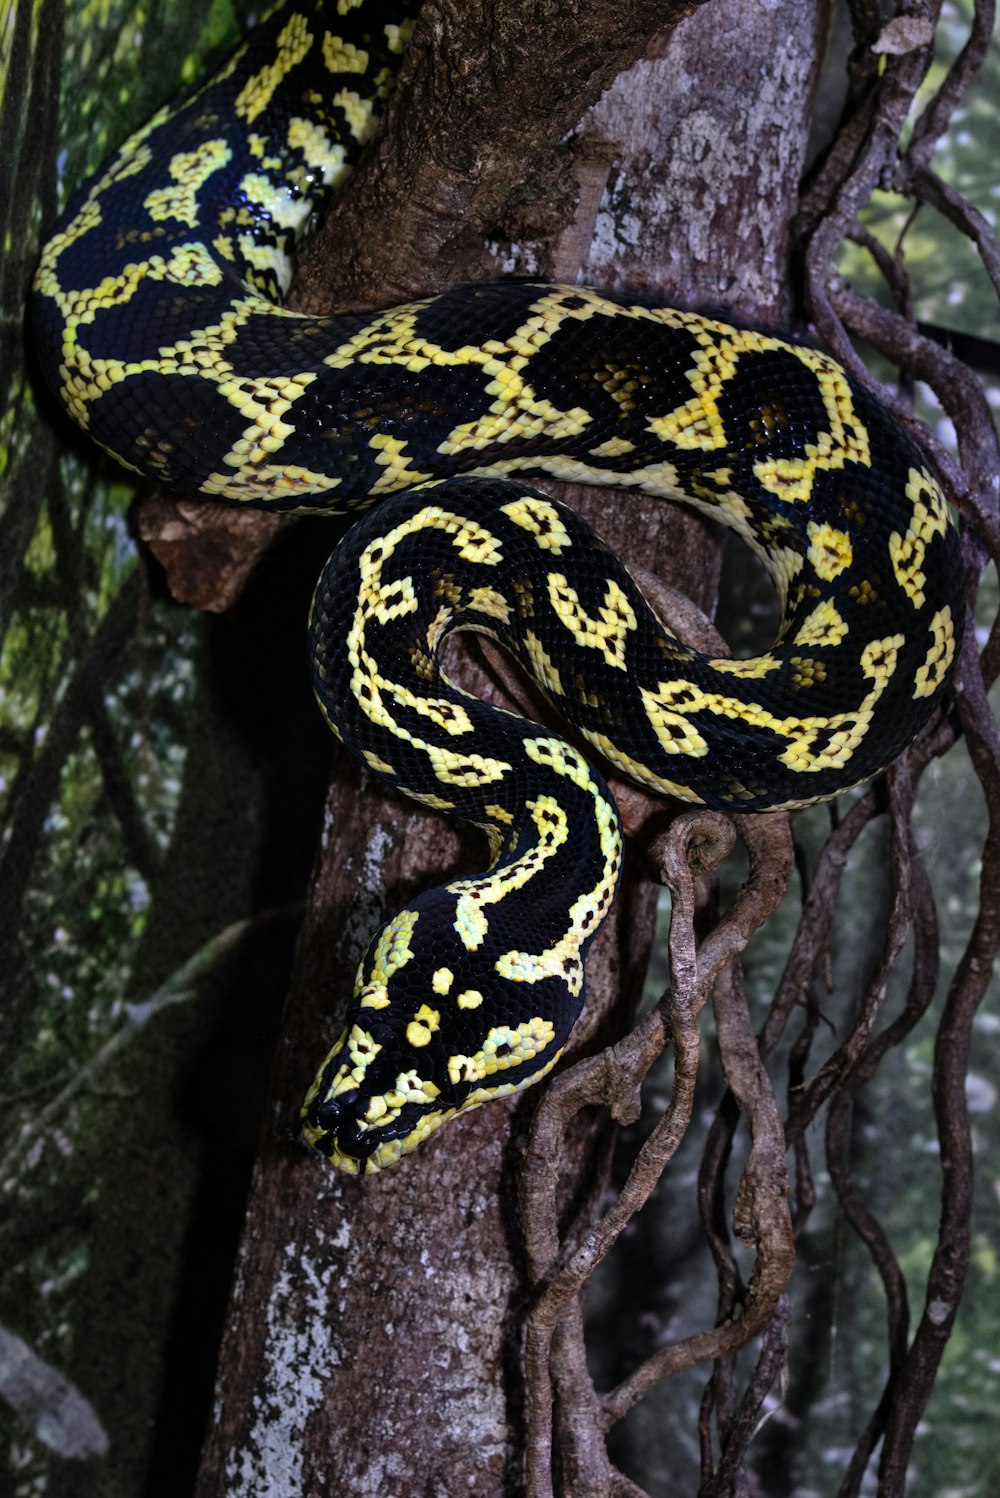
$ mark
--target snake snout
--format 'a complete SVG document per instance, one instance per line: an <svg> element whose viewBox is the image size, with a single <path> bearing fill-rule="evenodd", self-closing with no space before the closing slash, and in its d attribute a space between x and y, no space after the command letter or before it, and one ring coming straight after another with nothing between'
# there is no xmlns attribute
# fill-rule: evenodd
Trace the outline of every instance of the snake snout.
<svg viewBox="0 0 1000 1498"><path fill-rule="evenodd" d="M377 1146L377 1138L362 1129L357 1118L357 1110L361 1095L360 1090L355 1088L315 1104L308 1109L305 1118L305 1131L312 1145L324 1154L330 1154L331 1146L340 1154L361 1161L367 1159ZM325 1141L317 1136L325 1135Z"/></svg>

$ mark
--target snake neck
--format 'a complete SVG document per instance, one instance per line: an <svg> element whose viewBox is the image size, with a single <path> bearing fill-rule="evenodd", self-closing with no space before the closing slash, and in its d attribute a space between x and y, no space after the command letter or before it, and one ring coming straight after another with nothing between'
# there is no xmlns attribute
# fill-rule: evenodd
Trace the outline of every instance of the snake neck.
<svg viewBox="0 0 1000 1498"><path fill-rule="evenodd" d="M493 803L482 780L480 816L496 855L488 872L421 894L377 933L360 965L342 1033L325 1062L306 1101L303 1132L310 1143L339 1166L354 1173L381 1169L412 1149L450 1117L528 1085L549 1070L561 1053L583 1005L585 954L616 895L623 844L617 814L602 780L571 746L504 715L507 732L491 740L498 756L521 757L531 776L513 776ZM494 762L498 780L507 766L500 757ZM476 799L467 785L466 813ZM422 772L410 765L411 784Z"/></svg>

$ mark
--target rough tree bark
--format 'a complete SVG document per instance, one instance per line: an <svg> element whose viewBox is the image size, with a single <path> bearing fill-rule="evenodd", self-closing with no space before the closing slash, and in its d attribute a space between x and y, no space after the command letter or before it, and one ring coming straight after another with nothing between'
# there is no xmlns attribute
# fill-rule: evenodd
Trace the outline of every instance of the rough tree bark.
<svg viewBox="0 0 1000 1498"><path fill-rule="evenodd" d="M343 764L334 784L249 1212L220 1371L216 1420L204 1453L199 1493L321 1493L335 1485L350 1494L498 1494L522 1488L526 1424L545 1447L544 1394L525 1414L518 1345L531 1290L514 1191L523 1136L537 1097L496 1104L459 1121L396 1170L363 1183L332 1175L289 1145L301 1096L329 1039L367 935L414 891L466 865L455 830L380 793L353 764ZM585 117L567 150L558 140L655 28L673 20L669 6L589 7L553 28L539 9L509 3L429 5L381 143L362 170L305 274L309 305L331 304L317 286L347 286L349 301L391 300L472 275L495 274L482 245L486 237L517 270L640 290L668 301L724 306L760 322L785 319L788 228L795 207L823 18L811 3L778 12L721 0L653 40L648 53ZM676 582L705 609L713 604L720 552L713 528L635 495L624 502L578 492L572 498L627 557ZM656 898L636 846L617 911L597 945L588 974L589 1008L574 1050L588 1050L620 1031L644 972ZM604 1176L603 1127L587 1124L561 1143L556 1199L593 1210ZM594 1495L626 1488L571 1415L560 1427L565 1490ZM536 1450L530 1486L542 1492L550 1459ZM771 1305L788 1272L785 1264L767 1294ZM570 78L554 98L551 80Z"/></svg>

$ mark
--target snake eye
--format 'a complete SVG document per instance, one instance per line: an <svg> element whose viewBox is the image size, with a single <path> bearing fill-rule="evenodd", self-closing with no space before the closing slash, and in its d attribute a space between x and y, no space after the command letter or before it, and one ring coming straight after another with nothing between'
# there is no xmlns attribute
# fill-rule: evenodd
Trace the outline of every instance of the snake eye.
<svg viewBox="0 0 1000 1498"><path fill-rule="evenodd" d="M328 1132L335 1132L345 1119L353 1103L357 1102L358 1092L353 1089L346 1093L342 1093L338 1097L326 1099L314 1109L313 1118L316 1126Z"/></svg>
<svg viewBox="0 0 1000 1498"><path fill-rule="evenodd" d="M330 1100L321 1104L315 1111L314 1115L315 1123L322 1129L333 1132L336 1128L341 1116L341 1107L336 1101Z"/></svg>

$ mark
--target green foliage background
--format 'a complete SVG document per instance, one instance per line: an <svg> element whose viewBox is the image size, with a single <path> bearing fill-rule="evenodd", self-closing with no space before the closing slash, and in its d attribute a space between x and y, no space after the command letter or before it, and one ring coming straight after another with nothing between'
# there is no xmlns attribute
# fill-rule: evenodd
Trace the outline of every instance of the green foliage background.
<svg viewBox="0 0 1000 1498"><path fill-rule="evenodd" d="M303 635L310 576L289 587L292 618L286 629L279 604L263 627L248 608L221 622L173 605L140 559L130 528L131 488L54 411L38 380L23 312L43 227L110 149L229 48L254 8L221 0L9 3L0 17L0 160L4 163L0 417L0 1183L0 1491L17 1495L176 1493L189 1489L210 1393L213 1363L295 922L280 911L301 895L318 825L318 807L302 828L291 819L279 874L260 875L275 819L273 728L258 715L256 689L273 668L306 693ZM288 690L278 683L269 709L280 717ZM276 901L280 913L264 923L253 914ZM268 628L281 665L268 664ZM263 586L280 587L281 560Z"/></svg>

